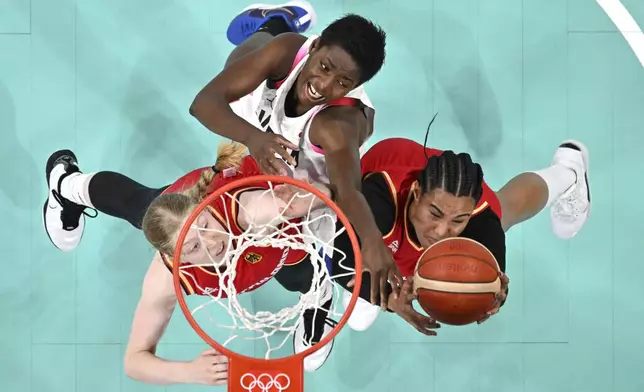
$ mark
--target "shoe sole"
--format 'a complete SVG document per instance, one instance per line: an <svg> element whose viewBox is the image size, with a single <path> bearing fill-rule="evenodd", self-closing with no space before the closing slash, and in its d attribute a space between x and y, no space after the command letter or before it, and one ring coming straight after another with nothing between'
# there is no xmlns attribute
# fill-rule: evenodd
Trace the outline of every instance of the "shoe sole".
<svg viewBox="0 0 644 392"><path fill-rule="evenodd" d="M260 8L264 9L268 8L272 9L290 6L298 7L304 9L310 17L309 26L306 30L302 31L303 33L313 28L317 22L317 16L311 4L303 0L296 0L277 5L274 4L258 3L253 4L245 8L232 20L226 33L227 38L232 44L237 46L242 44L248 37L247 36L240 39L238 34L231 35L230 28L238 17L245 12L252 9Z"/></svg>
<svg viewBox="0 0 644 392"><path fill-rule="evenodd" d="M43 212L42 216L43 222L43 226L48 237L54 246L61 251L65 251L57 246L52 239L50 234L47 229L47 227L45 215L48 207L51 190L50 178L49 177L55 166L55 162L62 156L68 155L72 157L74 162L78 163L76 155L70 150L59 150L52 154L48 159L45 169L45 173L48 190L48 194L43 207ZM81 237L82 240L82 234Z"/></svg>
<svg viewBox="0 0 644 392"><path fill-rule="evenodd" d="M585 179L587 187L589 204L588 207L588 213L586 219L590 218L592 203L591 188L588 180L590 171L589 166L589 151L585 144L576 140L571 139L563 141L561 144L565 144L568 143L577 146L580 150L582 154L582 159L584 163L586 171L585 175Z"/></svg>
<svg viewBox="0 0 644 392"><path fill-rule="evenodd" d="M277 5L273 4L259 3L254 4L247 7L240 12L241 13L245 12L251 9L258 8L278 8L282 7L293 6L298 7L303 9L311 16L311 20L309 29L316 25L317 21L317 16L315 11L313 7L309 2L302 0L294 0L286 3L281 4Z"/></svg>
<svg viewBox="0 0 644 392"><path fill-rule="evenodd" d="M309 371L309 373L311 373L320 369L326 362L331 355L333 350L335 341L335 336L330 342L331 346L327 355L327 356L324 361L318 368L313 371ZM293 351L294 353L296 349L295 346L295 341L293 341ZM337 324L333 329L338 328ZM315 352L311 354L308 355L311 355L315 353ZM320 349L322 348L321 346Z"/></svg>

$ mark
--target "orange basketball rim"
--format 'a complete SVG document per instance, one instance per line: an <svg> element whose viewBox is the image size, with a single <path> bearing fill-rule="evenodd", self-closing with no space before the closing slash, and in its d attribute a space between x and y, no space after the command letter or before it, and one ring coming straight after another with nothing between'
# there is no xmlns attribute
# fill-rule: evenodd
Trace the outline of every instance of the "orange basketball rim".
<svg viewBox="0 0 644 392"><path fill-rule="evenodd" d="M322 192L310 184L288 177L264 175L242 178L217 189L211 194L206 197L190 215L181 230L178 238L173 265L173 281L179 305L188 322L201 338L212 347L228 357L229 362L228 385L228 392L304 392L303 380L304 372L304 358L320 349L333 339L347 322L358 300L362 274L362 263L358 239L348 219L338 206ZM296 186L322 200L342 223L352 243L353 252L355 256L355 281L350 302L333 331L319 342L301 353L282 358L271 359L257 358L243 355L232 351L210 337L196 321L187 305L184 297L180 280L180 257L183 243L193 223L201 212L216 199L234 190L245 186L249 187L259 182L267 182L273 186L284 184ZM339 300L334 298L335 302Z"/></svg>

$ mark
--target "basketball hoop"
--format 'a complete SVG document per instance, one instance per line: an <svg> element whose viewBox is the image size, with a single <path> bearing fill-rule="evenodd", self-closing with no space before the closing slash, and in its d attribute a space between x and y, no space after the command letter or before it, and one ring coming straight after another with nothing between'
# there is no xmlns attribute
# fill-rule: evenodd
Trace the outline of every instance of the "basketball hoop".
<svg viewBox="0 0 644 392"><path fill-rule="evenodd" d="M260 175L236 180L217 189L200 203L187 219L178 236L173 267L174 286L180 308L191 326L206 343L229 358L228 392L303 392L304 359L331 342L347 322L359 296L362 272L359 242L350 222L335 203L313 185L287 177ZM237 290L235 281L238 262L253 262L245 255L245 261L239 258L251 247L289 248L310 254L308 262L312 263L315 272L310 291L301 295L298 304L275 312L265 311L251 312L239 303ZM217 268L220 286L215 290L208 289L198 293L207 301L197 306L191 311L184 295L185 280L191 276L187 269L199 267L181 262L180 257L185 240L190 230L197 230L198 235L207 229L196 227L194 223L203 211L222 201L233 205L232 211L217 218L230 238L223 258L226 268L221 270L221 262L209 266ZM334 278L355 274L355 282L350 303L331 332L317 343L298 354L293 354L280 358L271 358L272 353L282 347L289 337L293 335L305 310L317 306L324 285L334 287L334 290L344 290L333 282ZM301 219L289 219L281 213L269 223L259 224L251 221L246 231L236 226L240 234L231 234L230 225L236 225L237 215L243 208L236 195L239 189L263 190L262 196L284 204L288 207L300 199L312 201ZM350 268L340 264L346 271L338 274L327 269L326 260L320 249L330 249L334 252L344 253L333 246L333 240L345 230L351 240L355 259L355 267ZM213 338L195 318L195 314L213 308L214 303L220 305L233 320L232 325L221 325L221 319L225 316L208 316L210 324L215 324L229 331L229 337ZM227 344L241 340L264 340L269 347L264 358L241 354L230 349ZM321 219L331 219L335 223L335 218L345 226L326 239L321 239L314 226ZM283 184L299 187L299 191L286 201L277 198L274 187ZM272 339L281 334L287 334L285 339L272 348ZM312 195L323 202L325 207L314 209ZM333 305L341 303L341 295L333 295ZM267 282L267 278L246 291L251 291ZM284 266L280 260L271 277ZM341 314L331 310L328 316Z"/></svg>

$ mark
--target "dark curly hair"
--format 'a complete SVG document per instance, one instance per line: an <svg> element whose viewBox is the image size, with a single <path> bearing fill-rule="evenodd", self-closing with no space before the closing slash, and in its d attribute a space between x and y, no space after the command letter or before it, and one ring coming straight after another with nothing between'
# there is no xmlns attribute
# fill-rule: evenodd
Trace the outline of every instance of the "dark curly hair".
<svg viewBox="0 0 644 392"><path fill-rule="evenodd" d="M347 52L357 64L361 72L360 84L365 83L375 76L383 66L385 58L386 33L377 25L365 18L354 14L349 14L339 19L338 19L326 27L321 34L320 39L320 46L327 46L334 45L341 48Z"/></svg>

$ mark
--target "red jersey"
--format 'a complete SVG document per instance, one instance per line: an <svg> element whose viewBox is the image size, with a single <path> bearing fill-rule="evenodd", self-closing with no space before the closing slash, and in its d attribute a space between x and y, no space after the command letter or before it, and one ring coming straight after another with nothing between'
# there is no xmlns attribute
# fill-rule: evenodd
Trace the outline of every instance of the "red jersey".
<svg viewBox="0 0 644 392"><path fill-rule="evenodd" d="M374 174L381 174L385 179L395 206L395 217L393 226L389 232L383 235L383 240L393 253L394 260L400 269L403 276L413 276L416 264L424 249L415 239L414 229L409 223L407 214L412 198L411 189L427 162L422 145L411 140L400 138L393 138L384 140L374 145L361 159L361 165L363 180ZM496 194L483 182L483 194L473 213L473 217L490 208L500 219L501 215L501 208ZM435 149L427 148L427 156L440 155L443 151Z"/></svg>
<svg viewBox="0 0 644 392"><path fill-rule="evenodd" d="M261 286L271 279L279 270L281 265L292 265L301 262L307 255L306 251L289 248L258 247L252 246L241 254L236 266L236 275L234 283L237 293L249 292ZM234 235L239 235L244 231L237 225L238 204L237 200L242 192L269 188L268 182L257 182L249 186L243 186L227 192L233 197L217 197L208 208L215 218L221 223L225 230L229 230ZM214 268L193 265L181 262L181 284L187 294L216 295L220 285L218 273ZM208 189L214 190L231 182L242 178L261 174L253 158L247 155L242 161L237 173L225 175L223 171L217 174ZM204 167L193 171L180 178L162 193L176 193L184 191L195 184L199 179L202 172L211 167ZM173 260L169 255L161 254L167 267L172 270ZM227 296L223 292L221 297Z"/></svg>

